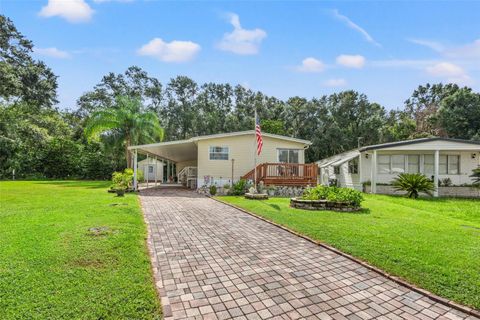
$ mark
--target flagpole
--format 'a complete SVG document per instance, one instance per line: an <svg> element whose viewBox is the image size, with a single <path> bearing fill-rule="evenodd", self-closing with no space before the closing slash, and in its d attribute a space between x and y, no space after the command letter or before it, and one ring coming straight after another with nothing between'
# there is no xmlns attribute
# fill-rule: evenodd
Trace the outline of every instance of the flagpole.
<svg viewBox="0 0 480 320"><path fill-rule="evenodd" d="M254 142L255 140L254 149L254 188L256 193L257 187L257 164L256 166L257 158L257 137L256 133L257 115L257 110L255 106L254 121Z"/></svg>

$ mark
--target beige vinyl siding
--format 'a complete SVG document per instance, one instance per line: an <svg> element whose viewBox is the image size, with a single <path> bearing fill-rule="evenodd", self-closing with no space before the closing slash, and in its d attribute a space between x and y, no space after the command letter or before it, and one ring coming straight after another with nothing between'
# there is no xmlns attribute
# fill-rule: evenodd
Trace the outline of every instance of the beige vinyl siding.
<svg viewBox="0 0 480 320"><path fill-rule="evenodd" d="M234 181L239 180L241 176L254 168L254 161L255 139L253 135L246 135L200 140L198 142L198 186L204 185L206 175L219 184L230 183L232 172L232 159L235 159L234 164ZM268 162L278 162L277 149L299 149L299 163L304 163L304 153L305 143L289 141L265 136L263 138L263 149L261 155L257 157L257 164ZM229 156L228 160L210 160L209 155L209 150L210 146L229 147Z"/></svg>

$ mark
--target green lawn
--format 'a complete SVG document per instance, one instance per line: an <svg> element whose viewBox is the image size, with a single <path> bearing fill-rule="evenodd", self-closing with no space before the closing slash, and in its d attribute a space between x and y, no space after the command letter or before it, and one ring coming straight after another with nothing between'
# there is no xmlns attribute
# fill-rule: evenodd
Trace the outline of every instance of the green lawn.
<svg viewBox="0 0 480 320"><path fill-rule="evenodd" d="M0 182L0 319L161 319L161 308L155 292L145 241L146 231L136 194L129 194L122 199L106 192L109 182L48 181L38 182L17 181L13 182Z"/></svg>
<svg viewBox="0 0 480 320"><path fill-rule="evenodd" d="M289 208L289 199L275 198L264 201L246 200L241 197L218 197L222 200L229 202L310 237L331 245L345 252L362 259L392 274L402 277L410 282L449 299L480 309L480 200L444 199L424 199L414 200L398 197L375 195L366 195L364 204L365 210L359 213L346 213L326 211L309 211Z"/></svg>

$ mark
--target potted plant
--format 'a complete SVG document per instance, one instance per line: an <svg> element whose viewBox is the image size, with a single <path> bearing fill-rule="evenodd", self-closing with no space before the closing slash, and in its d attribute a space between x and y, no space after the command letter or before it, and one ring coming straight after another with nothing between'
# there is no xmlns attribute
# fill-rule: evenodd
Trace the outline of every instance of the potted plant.
<svg viewBox="0 0 480 320"><path fill-rule="evenodd" d="M269 196L274 196L275 194L275 187L273 185L269 185L267 188L267 192Z"/></svg>
<svg viewBox="0 0 480 320"><path fill-rule="evenodd" d="M129 175L125 173L119 172L114 172L112 176L113 188L116 192L117 196L122 197L124 196L125 192L129 186L130 181L129 180Z"/></svg>
<svg viewBox="0 0 480 320"><path fill-rule="evenodd" d="M209 191L210 195L215 196L217 192L217 187L216 185L212 185L209 187Z"/></svg>
<svg viewBox="0 0 480 320"><path fill-rule="evenodd" d="M230 192L230 186L229 184L225 184L223 187L223 193L224 191L223 195L228 195Z"/></svg>

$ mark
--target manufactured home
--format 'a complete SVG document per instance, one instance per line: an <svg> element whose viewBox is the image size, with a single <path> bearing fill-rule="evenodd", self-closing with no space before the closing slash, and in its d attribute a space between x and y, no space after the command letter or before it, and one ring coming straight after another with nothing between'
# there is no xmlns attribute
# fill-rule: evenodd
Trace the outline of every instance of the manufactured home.
<svg viewBox="0 0 480 320"><path fill-rule="evenodd" d="M311 145L310 141L272 134L262 133L263 147L260 155L255 156L256 150L255 130L237 132L200 136L184 140L164 142L129 147L133 154L134 160L134 173L139 167L137 160L139 154L145 155L149 159L162 162L166 168L164 172L168 182L176 182L191 188L214 185L222 186L227 184L231 184L241 179L254 180L256 171L256 180L266 184L299 186L312 185L316 184L318 168L315 164L305 164L305 150Z"/></svg>
<svg viewBox="0 0 480 320"><path fill-rule="evenodd" d="M391 193L393 189L388 187L392 180L401 173L422 173L433 180L436 186L443 183L445 187L470 185L473 181L472 170L477 168L480 164L480 142L436 137L437 138L425 138L366 146L329 157L316 162L319 167L319 183L325 185L334 183L340 186L363 190L364 184L371 193ZM474 196L479 192L475 190L469 191L467 190L465 196ZM435 196L439 196L439 188L436 189ZM455 191L461 191L458 187Z"/></svg>

